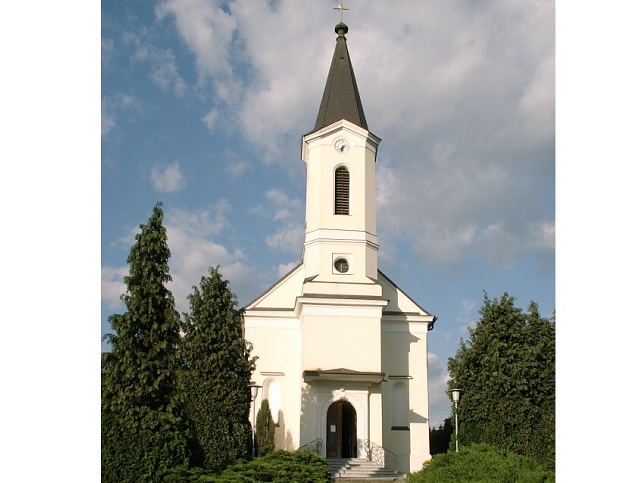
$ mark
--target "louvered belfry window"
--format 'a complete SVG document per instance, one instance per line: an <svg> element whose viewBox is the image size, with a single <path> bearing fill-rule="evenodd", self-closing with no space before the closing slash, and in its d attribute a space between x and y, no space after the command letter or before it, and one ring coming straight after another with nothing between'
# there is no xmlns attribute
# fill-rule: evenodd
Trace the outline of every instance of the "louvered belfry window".
<svg viewBox="0 0 644 483"><path fill-rule="evenodd" d="M339 167L335 172L335 215L349 215L349 185L350 187L349 178L349 171L344 167Z"/></svg>

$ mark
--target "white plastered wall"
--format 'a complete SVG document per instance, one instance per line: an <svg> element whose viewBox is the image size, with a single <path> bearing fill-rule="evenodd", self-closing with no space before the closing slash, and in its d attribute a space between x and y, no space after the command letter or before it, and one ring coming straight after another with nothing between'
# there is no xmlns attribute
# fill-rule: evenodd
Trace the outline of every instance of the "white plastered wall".
<svg viewBox="0 0 644 483"><path fill-rule="evenodd" d="M310 303L302 304L301 314L302 324L302 366L304 370L331 369L343 368L360 371L381 372L381 355L379 350L381 342L380 317L381 307L367 306L352 307L346 303L340 305Z"/></svg>
<svg viewBox="0 0 644 483"><path fill-rule="evenodd" d="M279 425L276 429L276 447L280 449L295 450L300 446L299 442L300 392L301 368L299 363L301 351L299 321L294 318L270 318L254 317L247 314L245 318L245 325L246 337L253 345L251 356L257 355L256 370L252 376L255 383L264 387L269 380L275 381L275 386L271 385L269 392L269 401L279 401L279 412L277 416ZM258 395L257 406L267 396L263 393ZM280 393L270 395L271 388Z"/></svg>
<svg viewBox="0 0 644 483"><path fill-rule="evenodd" d="M423 463L431 458L429 448L428 397L427 374L426 332L427 321L409 322L398 316L398 320L389 318L383 319L382 352L383 371L388 375L388 382L383 385L383 446L398 453L400 460L400 470L406 473L421 469ZM408 412L407 423L409 430L393 428L393 410L392 397L393 387L398 382L408 388Z"/></svg>

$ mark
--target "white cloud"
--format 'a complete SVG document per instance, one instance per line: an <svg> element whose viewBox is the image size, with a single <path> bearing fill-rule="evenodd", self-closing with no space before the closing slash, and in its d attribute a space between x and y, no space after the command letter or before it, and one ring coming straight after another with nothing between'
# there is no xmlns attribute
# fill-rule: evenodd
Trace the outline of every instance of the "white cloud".
<svg viewBox="0 0 644 483"><path fill-rule="evenodd" d="M304 238L304 227L301 225L304 218L304 203L299 199L291 198L283 191L276 189L272 189L264 193L264 203L251 208L250 213L267 218L269 218L275 222L276 228L275 232L266 237L265 241L268 247L272 249L289 253L301 253L302 245Z"/></svg>
<svg viewBox="0 0 644 483"><path fill-rule="evenodd" d="M456 317L456 322L459 328L459 337L463 337L465 339L469 338L469 328L474 328L478 322L479 318L478 319L477 303L469 299L463 299L459 305L460 309Z"/></svg>
<svg viewBox="0 0 644 483"><path fill-rule="evenodd" d="M291 263L283 264L279 264L278 269L278 276L280 279L288 273L300 263L301 262L289 262Z"/></svg>
<svg viewBox="0 0 644 483"><path fill-rule="evenodd" d="M428 352L427 357L428 371L429 411L430 427L434 428L443 424L444 419L450 416L451 412L451 403L446 393L449 376L446 369L446 363L440 359L438 355Z"/></svg>
<svg viewBox="0 0 644 483"><path fill-rule="evenodd" d="M219 235L223 229L229 226L227 215L230 209L230 203L223 199L211 207L194 211L179 208L175 208L169 211L165 217L167 223L188 236L197 238L205 236Z"/></svg>
<svg viewBox="0 0 644 483"><path fill-rule="evenodd" d="M532 222L527 225L527 231L532 241L530 248L535 250L538 254L542 255L544 254L549 256L554 255L555 243L555 223L552 221L547 221L545 222Z"/></svg>
<svg viewBox="0 0 644 483"><path fill-rule="evenodd" d="M253 66L255 76L243 99L239 115L239 121L248 139L262 147L263 161L278 162L292 170L289 158L283 157L283 145L313 127L324 83L334 45L332 27L335 12L321 2L306 2L287 0L280 3L237 1L231 2L231 10L237 19L239 28L238 32L246 47L245 52ZM330 19L328 32L310 28L311 24L301 20L326 17ZM304 58L319 59L320 62L300 61ZM284 39L298 39L294 43ZM326 36L330 41L324 42Z"/></svg>
<svg viewBox="0 0 644 483"><path fill-rule="evenodd" d="M121 36L126 44L132 44L135 48L133 59L140 62L144 62L150 64L151 71L150 76L152 82L156 85L164 92L172 91L176 97L182 97L185 93L187 88L185 82L177 69L175 56L170 50L164 49L160 49L146 39L146 31L140 34L136 34L132 32L126 32Z"/></svg>
<svg viewBox="0 0 644 483"><path fill-rule="evenodd" d="M458 264L468 255L484 260L497 269L509 268L521 255L537 250L547 259L554 253L554 222L542 218L555 215L542 208L548 203L542 197L555 194L550 189L551 178L530 177L534 183L527 187L518 166L507 166L503 158L480 161L450 145L434 145L432 153L423 158L399 164L387 159L377 166L379 229L396 235L402 240L409 241L417 255L430 265L447 266Z"/></svg>
<svg viewBox="0 0 644 483"><path fill-rule="evenodd" d="M285 221L300 220L304 209L304 205L302 201L294 198L292 199L283 191L276 189L271 189L264 193L265 202L250 209L250 213L277 221Z"/></svg>
<svg viewBox="0 0 644 483"><path fill-rule="evenodd" d="M477 255L489 261L492 266L500 269L509 268L509 265L516 257L521 248L520 240L518 238L518 233L508 230L503 223L498 222L484 228L480 235L479 240L475 248Z"/></svg>
<svg viewBox="0 0 644 483"><path fill-rule="evenodd" d="M168 242L172 255L170 262L171 272L173 279L169 286L174 295L177 311L187 312L189 308L187 298L193 286L198 286L202 276L206 276L209 267L219 265L221 274L231 282L231 288L242 300L258 290L253 285L254 270L244 263L245 255L242 250L227 247L212 238L217 235L228 225L225 215L228 205L222 201L212 210L193 212L185 210L169 210L165 223L168 235Z"/></svg>
<svg viewBox="0 0 644 483"><path fill-rule="evenodd" d="M176 67L174 55L167 51L159 51L156 54L152 69L151 77L153 82L165 92L171 91L178 97L184 96L186 90L186 85L183 79L180 75Z"/></svg>
<svg viewBox="0 0 644 483"><path fill-rule="evenodd" d="M205 124L209 131L213 131L215 128L219 119L218 111L216 108L212 108L206 115L202 117L202 122Z"/></svg>
<svg viewBox="0 0 644 483"><path fill-rule="evenodd" d="M266 243L269 248L288 253L297 253L301 252L304 239L304 230L303 226L298 224L299 225L291 225L279 228L276 232L270 235L266 239Z"/></svg>
<svg viewBox="0 0 644 483"><path fill-rule="evenodd" d="M123 279L129 272L129 268L127 265L120 267L110 267L106 266L101 268L101 300L110 309L120 308L123 306L120 299L121 295L125 293L126 289Z"/></svg>
<svg viewBox="0 0 644 483"><path fill-rule="evenodd" d="M533 138L533 142L537 142L554 138L555 120L553 106L555 102L555 90L553 82L555 69L554 51L550 55L541 60L529 83L525 88L524 93L519 102L518 109L518 113L525 125L525 131L531 133Z"/></svg>
<svg viewBox="0 0 644 483"><path fill-rule="evenodd" d="M174 295L176 308L180 312L185 312L189 309L187 297L192 290L192 286L198 286L202 276L206 276L209 267L219 265L221 274L231 282L231 288L238 296L240 300L248 300L259 292L254 269L245 263L246 253L238 247L227 247L215 238L223 238L223 230L229 226L226 214L230 207L224 199L211 208L195 211L183 209L171 209L165 213L164 224L166 228L171 256L169 263L172 280L168 286ZM102 301L111 309L122 307L119 297L125 292L123 277L129 273L129 265L121 267L102 266ZM130 248L134 242L134 236L130 235L119 240L116 244L126 244ZM132 234L139 233L139 227L131 229Z"/></svg>
<svg viewBox="0 0 644 483"><path fill-rule="evenodd" d="M233 70L229 58L231 45L236 24L235 19L228 14L215 2L207 0L167 0L158 4L155 9L158 19L162 20L168 16L174 17L178 31L184 41L195 55L197 71L201 83L209 79L213 79L218 83L233 83ZM231 89L225 89L229 95Z"/></svg>
<svg viewBox="0 0 644 483"><path fill-rule="evenodd" d="M186 182L182 173L178 161L165 166L156 166L151 169L151 180L155 190L162 193L167 193L179 191L186 186Z"/></svg>
<svg viewBox="0 0 644 483"><path fill-rule="evenodd" d="M291 220L301 215L303 208L303 204L301 200L297 199L290 199L287 194L282 191L275 189L271 189L265 193L265 197L269 204L269 207L272 209L273 213L272 217L274 221L287 220Z"/></svg>
<svg viewBox="0 0 644 483"><path fill-rule="evenodd" d="M535 253L546 260L554 256L555 242L555 227L554 222L535 222L524 223L508 226L504 223L498 222L484 228L477 240L474 252L477 256L488 261L494 267L500 269L509 268L510 263L518 257L528 253Z"/></svg>
<svg viewBox="0 0 644 483"><path fill-rule="evenodd" d="M113 55L115 51L114 47L114 43L113 39L107 38L101 38L101 62L103 66L107 66L110 62Z"/></svg>
<svg viewBox="0 0 644 483"><path fill-rule="evenodd" d="M114 129L116 123L115 114L109 108L106 104L105 99L101 99L101 137L107 134Z"/></svg>
<svg viewBox="0 0 644 483"><path fill-rule="evenodd" d="M347 16L349 49L370 128L383 139L378 160L378 231L390 233L391 245L382 251L395 260L396 240L410 245L417 258L429 265L452 268L469 258L481 259L496 269L506 269L526 254L536 252L545 265L552 264L554 249L554 68L554 2L550 0L523 2L493 1L472 5L466 2L403 2L393 9L387 4L356 0ZM266 162L280 162L290 174L296 164L284 152L284 146L312 128L335 43L332 27L338 18L328 5L290 0L275 2L236 0L226 3L201 0L166 0L156 7L157 19L173 21L181 39L194 55L199 85L211 88L213 108L201 119L209 129L237 126ZM269 213L280 226L265 240L270 247L296 247L296 220L290 216L295 206L282 203L281 209L256 207L254 214ZM228 165L232 175L244 171L244 164ZM266 200L276 206L280 200Z"/></svg>
<svg viewBox="0 0 644 483"><path fill-rule="evenodd" d="M117 117L132 109L137 110L139 107L138 103L133 96L122 93L119 93L113 96L109 96L101 98L101 135L102 137L113 131L117 126Z"/></svg>
<svg viewBox="0 0 644 483"><path fill-rule="evenodd" d="M250 163L243 161L234 161L227 164L225 169L227 173L229 173L232 177L237 178L243 175L250 167Z"/></svg>
<svg viewBox="0 0 644 483"><path fill-rule="evenodd" d="M476 302L472 300L467 299L460 301L460 307L462 312L469 315L470 314L476 309Z"/></svg>

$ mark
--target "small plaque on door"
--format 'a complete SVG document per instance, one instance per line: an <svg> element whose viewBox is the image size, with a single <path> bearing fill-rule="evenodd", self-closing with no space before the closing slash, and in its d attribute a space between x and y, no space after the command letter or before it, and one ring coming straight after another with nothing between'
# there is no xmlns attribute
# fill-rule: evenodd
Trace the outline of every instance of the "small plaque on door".
<svg viewBox="0 0 644 483"><path fill-rule="evenodd" d="M336 431L336 425L332 424L330 426L330 431L331 433L335 433Z"/></svg>

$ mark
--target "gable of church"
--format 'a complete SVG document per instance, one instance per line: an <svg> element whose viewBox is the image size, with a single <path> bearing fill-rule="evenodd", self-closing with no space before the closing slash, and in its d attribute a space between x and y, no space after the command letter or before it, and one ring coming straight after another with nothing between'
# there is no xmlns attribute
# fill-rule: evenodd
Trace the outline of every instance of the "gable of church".
<svg viewBox="0 0 644 483"><path fill-rule="evenodd" d="M304 282L304 268L303 263L300 263L261 295L246 307L246 312L254 310L274 310L278 309L287 310L292 310L294 307L294 301L302 292L302 286Z"/></svg>
<svg viewBox="0 0 644 483"><path fill-rule="evenodd" d="M378 269L378 283L382 288L383 299L387 300L388 304L384 310L385 315L414 315L433 316L419 305L381 271Z"/></svg>

